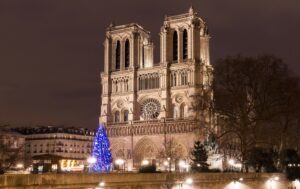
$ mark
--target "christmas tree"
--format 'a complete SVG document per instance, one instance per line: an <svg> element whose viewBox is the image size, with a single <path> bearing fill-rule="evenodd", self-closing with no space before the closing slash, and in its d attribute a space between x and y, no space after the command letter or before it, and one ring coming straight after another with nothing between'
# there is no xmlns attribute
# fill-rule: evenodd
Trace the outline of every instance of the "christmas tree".
<svg viewBox="0 0 300 189"><path fill-rule="evenodd" d="M194 148L192 152L191 153L192 157L191 161L192 160L191 170L195 172L203 172L208 170L208 166L207 161L208 157L207 152L205 147L200 141L196 141L194 145Z"/></svg>
<svg viewBox="0 0 300 189"><path fill-rule="evenodd" d="M109 172L111 167L112 159L110 150L110 146L108 138L106 134L105 128L100 124L95 137L94 140L93 150L92 155L96 160L94 164L93 165L93 170L96 172Z"/></svg>

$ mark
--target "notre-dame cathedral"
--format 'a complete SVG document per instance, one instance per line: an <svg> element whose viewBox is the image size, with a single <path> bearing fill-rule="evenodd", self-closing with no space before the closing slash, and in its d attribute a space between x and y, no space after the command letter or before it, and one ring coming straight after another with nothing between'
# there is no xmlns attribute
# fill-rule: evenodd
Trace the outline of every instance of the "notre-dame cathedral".
<svg viewBox="0 0 300 189"><path fill-rule="evenodd" d="M129 170L137 168L144 163L156 164L159 169L164 169L167 161L174 162L172 170L176 168L176 162L180 160L188 161L195 140L203 140L205 136L205 128L212 128L213 117L209 106L204 106L203 100L211 100L213 95L211 91L212 67L210 63L209 46L210 38L206 24L191 7L187 13L171 16L166 16L160 31L160 63L153 63L153 44L151 40L150 32L138 24L134 23L123 25L110 25L107 29L104 44L104 70L101 74L101 82L102 86L100 123L105 125L110 142L113 160L121 159L125 161L124 169Z"/></svg>

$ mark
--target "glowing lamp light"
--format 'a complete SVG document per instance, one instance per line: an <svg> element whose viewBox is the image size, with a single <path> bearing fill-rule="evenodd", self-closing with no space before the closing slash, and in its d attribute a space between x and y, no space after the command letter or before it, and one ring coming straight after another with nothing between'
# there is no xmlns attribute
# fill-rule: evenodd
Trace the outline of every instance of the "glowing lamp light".
<svg viewBox="0 0 300 189"><path fill-rule="evenodd" d="M89 157L87 160L88 163L91 164L95 164L96 162L97 161L95 157Z"/></svg>
<svg viewBox="0 0 300 189"><path fill-rule="evenodd" d="M187 166L186 165L185 162L181 160L181 162L180 160L178 165L183 168Z"/></svg>
<svg viewBox="0 0 300 189"><path fill-rule="evenodd" d="M275 179L273 180L278 181L279 179L279 177L277 176L273 178Z"/></svg>
<svg viewBox="0 0 300 189"><path fill-rule="evenodd" d="M167 161L165 161L163 162L164 166L168 166L169 164L169 162Z"/></svg>
<svg viewBox="0 0 300 189"><path fill-rule="evenodd" d="M104 182L100 182L99 185L101 187L105 186L105 183Z"/></svg>
<svg viewBox="0 0 300 189"><path fill-rule="evenodd" d="M20 163L15 166L18 168L24 168L24 165Z"/></svg>
<svg viewBox="0 0 300 189"><path fill-rule="evenodd" d="M142 163L143 166L149 165L149 161L147 160L143 160Z"/></svg>
<svg viewBox="0 0 300 189"><path fill-rule="evenodd" d="M241 178L239 178L239 181L242 182L244 180L241 176Z"/></svg>
<svg viewBox="0 0 300 189"><path fill-rule="evenodd" d="M94 188L97 189L103 189L105 185L105 181L104 183L103 181L99 183L98 187Z"/></svg>
<svg viewBox="0 0 300 189"><path fill-rule="evenodd" d="M192 178L187 178L185 182L185 183L190 185L190 184L194 183L193 182Z"/></svg>
<svg viewBox="0 0 300 189"><path fill-rule="evenodd" d="M126 162L122 159L118 159L114 162L118 165L122 165Z"/></svg>
<svg viewBox="0 0 300 189"><path fill-rule="evenodd" d="M235 163L236 162L232 159L228 160L228 162L229 165L234 165Z"/></svg>
<svg viewBox="0 0 300 189"><path fill-rule="evenodd" d="M242 164L240 163L238 163L233 165L237 166L235 167L241 168L242 166Z"/></svg>

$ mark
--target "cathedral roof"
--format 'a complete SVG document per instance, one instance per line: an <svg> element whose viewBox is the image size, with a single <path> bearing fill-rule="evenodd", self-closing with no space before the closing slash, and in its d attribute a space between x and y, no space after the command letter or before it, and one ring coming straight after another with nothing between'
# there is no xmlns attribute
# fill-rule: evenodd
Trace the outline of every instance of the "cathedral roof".
<svg viewBox="0 0 300 189"><path fill-rule="evenodd" d="M109 31L115 31L129 29L135 30L139 30L144 32L148 34L150 34L150 32L146 30L140 25L136 23L132 23L120 25L115 25L113 22L112 25L111 23L107 29Z"/></svg>
<svg viewBox="0 0 300 189"><path fill-rule="evenodd" d="M165 21L172 21L184 19L188 18L192 19L194 18L198 19L202 22L204 23L204 22L201 18L197 16L197 12L195 12L192 6L191 6L188 11L188 12L182 14L167 16L166 14L165 19Z"/></svg>

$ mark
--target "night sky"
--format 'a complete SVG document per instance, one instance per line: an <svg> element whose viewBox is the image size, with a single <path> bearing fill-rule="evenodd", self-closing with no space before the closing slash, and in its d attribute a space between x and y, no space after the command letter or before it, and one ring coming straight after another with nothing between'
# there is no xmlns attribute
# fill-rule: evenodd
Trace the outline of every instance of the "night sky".
<svg viewBox="0 0 300 189"><path fill-rule="evenodd" d="M246 55L256 55L264 53L273 54L281 58L288 64L295 74L300 75L300 54L299 50L300 42L300 0L294 0L193 0L111 0L107 1L101 0L19 0L0 0L0 125L9 124L16 126L51 125L61 125L94 128L97 126L100 104L100 72L103 68L103 43L106 27L113 21L117 24L136 22L151 32L155 47L155 61L159 61L159 38L158 34L165 15L185 13L191 5L208 24L211 37L211 54L212 62L218 58L239 53Z"/></svg>

